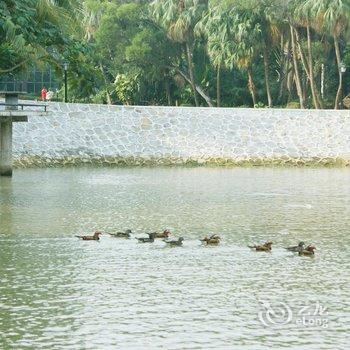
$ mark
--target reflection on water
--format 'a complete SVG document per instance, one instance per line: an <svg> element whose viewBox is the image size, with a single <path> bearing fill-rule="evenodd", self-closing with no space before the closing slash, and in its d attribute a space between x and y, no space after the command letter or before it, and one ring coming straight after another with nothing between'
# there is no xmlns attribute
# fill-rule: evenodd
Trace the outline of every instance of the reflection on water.
<svg viewBox="0 0 350 350"><path fill-rule="evenodd" d="M172 169L88 169L17 170L13 179L0 178L0 349L34 348L61 349L127 349L156 348L179 349L212 348L263 349L267 348L320 349L345 349L349 343L350 257L349 247L350 173L348 169ZM166 248L161 240L149 245L137 244L135 239L119 240L103 235L100 242L83 242L73 238L74 234L91 233L96 229L110 231L131 228L136 234L166 227L185 238L184 248ZM296 324L302 307L317 305L327 308L327 327ZM293 319L278 323L272 314L266 327L258 316L266 302L277 312L281 301L293 312ZM297 243L300 239L315 243L317 249L315 259L300 258L282 250L283 246ZM224 240L219 247L202 247L197 238L211 232L220 233ZM245 245L272 239L275 245L271 254L251 252Z"/></svg>

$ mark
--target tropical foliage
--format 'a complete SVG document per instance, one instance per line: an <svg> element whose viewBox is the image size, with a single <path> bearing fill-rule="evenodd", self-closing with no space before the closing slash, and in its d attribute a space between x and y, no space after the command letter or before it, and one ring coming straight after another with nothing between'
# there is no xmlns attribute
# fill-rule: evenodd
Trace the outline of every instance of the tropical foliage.
<svg viewBox="0 0 350 350"><path fill-rule="evenodd" d="M349 75L350 63L350 0L108 0L2 0L0 6L0 75L27 69L31 65L45 62L61 70L61 61L69 60L69 88L71 100L76 101L133 104L156 104L210 106L273 106L312 108L342 108L344 98L350 91Z"/></svg>

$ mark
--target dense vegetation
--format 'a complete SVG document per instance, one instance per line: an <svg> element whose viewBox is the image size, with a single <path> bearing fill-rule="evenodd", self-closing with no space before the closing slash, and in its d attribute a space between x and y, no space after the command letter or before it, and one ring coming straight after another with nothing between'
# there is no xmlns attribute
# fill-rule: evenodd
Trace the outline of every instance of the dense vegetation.
<svg viewBox="0 0 350 350"><path fill-rule="evenodd" d="M70 99L76 101L134 104L145 104L241 106L279 106L321 108L338 108L342 106L342 98L350 89L347 79L350 71L344 72L346 66L350 66L350 0L143 0L2 0L0 4L0 75L27 69L32 64L46 63L56 67L59 74L62 60L69 60L69 83Z"/></svg>

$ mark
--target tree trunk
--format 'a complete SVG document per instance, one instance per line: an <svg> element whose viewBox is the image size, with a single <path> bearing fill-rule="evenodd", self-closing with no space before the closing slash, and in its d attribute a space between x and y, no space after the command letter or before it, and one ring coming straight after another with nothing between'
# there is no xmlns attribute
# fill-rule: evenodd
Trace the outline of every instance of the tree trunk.
<svg viewBox="0 0 350 350"><path fill-rule="evenodd" d="M209 107L213 107L213 104L211 99L209 95L206 94L200 86L196 85L195 88L199 95L203 97L204 101L205 100ZM183 72L182 70L177 67L172 67L170 68L175 68L178 73L189 83L191 82L190 77Z"/></svg>
<svg viewBox="0 0 350 350"><path fill-rule="evenodd" d="M302 81L301 82L302 87L303 91L303 100L306 101L307 99L307 94L309 87L309 83L310 81L304 74L301 78Z"/></svg>
<svg viewBox="0 0 350 350"><path fill-rule="evenodd" d="M265 82L267 95L268 103L268 107L271 108L273 107L273 103L270 89L269 72L269 54L265 45L264 50L263 56L264 60L264 64Z"/></svg>
<svg viewBox="0 0 350 350"><path fill-rule="evenodd" d="M290 42L288 39L285 45L284 40L285 39L281 38L281 65L279 74L280 78L280 84L278 98L278 102L282 104L283 104L284 101L285 91L287 87L288 83L288 74L290 62ZM284 52L285 54L285 47L287 51L287 55L285 58Z"/></svg>
<svg viewBox="0 0 350 350"><path fill-rule="evenodd" d="M297 92L299 98L300 104L300 108L304 109L305 108L304 104L303 93L300 78L298 66L297 57L297 53L295 43L295 37L293 27L294 26L290 25L291 37L292 52L294 69L295 81Z"/></svg>
<svg viewBox="0 0 350 350"><path fill-rule="evenodd" d="M296 36L296 40L298 47L298 49L301 60L303 67L308 79L310 80L309 67L309 65L305 57L305 55L303 51L300 43L300 39L298 31L294 27L294 31Z"/></svg>
<svg viewBox="0 0 350 350"><path fill-rule="evenodd" d="M110 105L112 104L112 100L107 86L108 86L107 78L106 78L103 66L101 62L100 63L100 69L102 73L105 85L106 85L106 94L107 104Z"/></svg>
<svg viewBox="0 0 350 350"><path fill-rule="evenodd" d="M307 79L306 80L304 79L302 83L303 91L303 96L304 102L307 98L307 93L309 84L311 80L310 77L309 68L309 64L306 58L300 43L300 39L298 30L295 27L294 29L295 34L296 38L296 41L301 62L303 67L306 74Z"/></svg>
<svg viewBox="0 0 350 350"><path fill-rule="evenodd" d="M217 86L216 85L217 92L217 107L220 107L221 103L221 65L219 64L217 68L217 82L216 80Z"/></svg>
<svg viewBox="0 0 350 350"><path fill-rule="evenodd" d="M291 71L288 72L287 79L287 84L288 97L287 99L288 103L292 101L293 99L293 88L295 80L294 77L294 72L293 65Z"/></svg>
<svg viewBox="0 0 350 350"><path fill-rule="evenodd" d="M324 89L325 73L325 66L322 62L321 69L321 96L323 100L324 98Z"/></svg>
<svg viewBox="0 0 350 350"><path fill-rule="evenodd" d="M315 109L319 109L320 108L317 97L315 84L313 66L313 57L312 53L311 38L310 27L311 26L307 25L307 39L308 53L309 73L310 86L311 88L312 96Z"/></svg>
<svg viewBox="0 0 350 350"><path fill-rule="evenodd" d="M277 100L278 100L278 103L281 103L283 96L283 87L285 80L285 70L284 70L286 58L285 60L284 50L285 46L284 36L284 32L282 30L280 40L280 50L281 54L280 59L279 75L279 79L278 79L280 84L279 87L279 92Z"/></svg>
<svg viewBox="0 0 350 350"><path fill-rule="evenodd" d="M168 106L171 106L172 104L171 92L170 88L169 79L167 76L164 77L165 81L165 86L167 102Z"/></svg>
<svg viewBox="0 0 350 350"><path fill-rule="evenodd" d="M303 91L303 98L305 102L307 98L307 93L309 85L310 81L311 82L309 70L309 65L303 51L299 41L299 35L297 30L295 30L296 38L297 40L298 50L302 64L302 68L303 67L306 74L306 79L303 79L302 83ZM318 103L320 102L318 98Z"/></svg>
<svg viewBox="0 0 350 350"><path fill-rule="evenodd" d="M254 106L254 109L257 103L256 93L256 89L253 78L252 70L250 66L247 68L248 78L248 87L251 94Z"/></svg>
<svg viewBox="0 0 350 350"><path fill-rule="evenodd" d="M309 70L310 68L310 64L307 60L301 46L300 41L299 33L297 29L295 28L294 27L297 43L298 49L302 63L304 70L310 83L310 88L311 86L311 75ZM314 82L315 93L317 102L319 107L323 109L323 103L321 98L320 98L316 84ZM306 95L306 92L304 88L305 93ZM313 81L315 81L314 78Z"/></svg>
<svg viewBox="0 0 350 350"><path fill-rule="evenodd" d="M337 37L335 33L333 36L334 40L334 44L336 56L337 63L338 69L339 79L339 83L335 101L335 105L334 109L338 109L341 102L342 96L343 72L342 74L341 69L341 57L340 53L339 42Z"/></svg>
<svg viewBox="0 0 350 350"><path fill-rule="evenodd" d="M196 90L196 86L194 76L193 69L192 52L190 46L188 42L186 42L186 49L187 53L188 67L190 78L190 82L192 90L194 97L196 107L198 107L199 106L197 94Z"/></svg>

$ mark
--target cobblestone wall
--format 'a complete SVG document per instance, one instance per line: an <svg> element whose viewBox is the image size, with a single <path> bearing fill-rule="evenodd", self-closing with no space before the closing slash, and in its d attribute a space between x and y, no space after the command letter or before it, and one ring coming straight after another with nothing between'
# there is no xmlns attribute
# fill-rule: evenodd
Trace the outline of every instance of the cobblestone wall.
<svg viewBox="0 0 350 350"><path fill-rule="evenodd" d="M136 107L51 103L49 116L43 117L29 117L29 123L16 123L14 127L13 145L15 166L48 166L86 163L136 165L177 164L261 165L301 165L305 164L350 165L350 111L331 111L268 109L241 109L174 107Z"/></svg>

